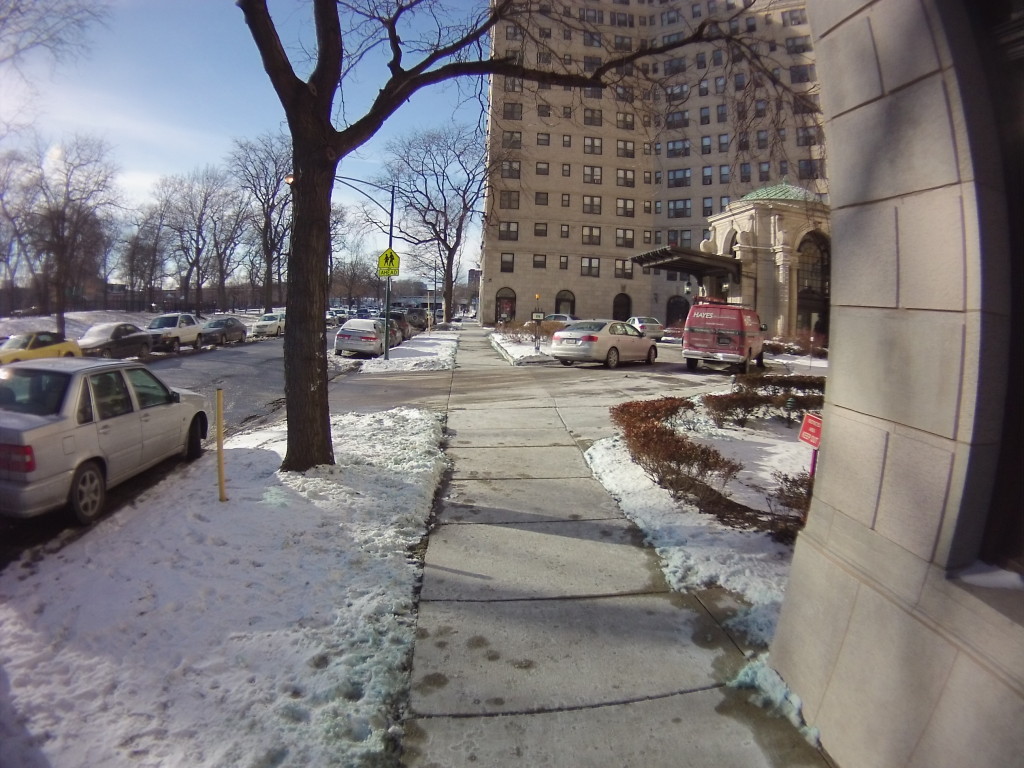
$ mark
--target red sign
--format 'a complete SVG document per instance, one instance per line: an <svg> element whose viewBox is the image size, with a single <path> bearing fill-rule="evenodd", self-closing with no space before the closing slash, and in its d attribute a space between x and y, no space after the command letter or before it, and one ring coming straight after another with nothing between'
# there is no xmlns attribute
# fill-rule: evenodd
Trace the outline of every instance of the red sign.
<svg viewBox="0 0 1024 768"><path fill-rule="evenodd" d="M822 428L822 418L817 415L808 413L804 415L799 435L799 440L810 445L816 450L819 448Z"/></svg>

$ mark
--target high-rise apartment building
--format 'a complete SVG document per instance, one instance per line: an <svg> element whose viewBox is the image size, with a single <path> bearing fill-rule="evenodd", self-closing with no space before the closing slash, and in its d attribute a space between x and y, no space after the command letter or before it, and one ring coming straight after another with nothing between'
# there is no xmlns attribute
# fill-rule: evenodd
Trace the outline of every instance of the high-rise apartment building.
<svg viewBox="0 0 1024 768"><path fill-rule="evenodd" d="M486 198L479 314L483 322L529 318L534 311L592 317L656 316L670 323L679 320L697 292L718 293L723 285L701 285L691 273L637 266L632 257L666 246L697 251L710 234L708 219L751 191L785 181L824 196L823 142L818 116L814 58L803 0L667 2L663 0L531 0L522 4L519 18L499 24L492 37L493 55L515 57L532 67L567 73L591 73L623 54L683 40L702 24L718 37L613 68L610 88L538 84L511 77L494 77L490 86L489 153L493 169Z"/></svg>

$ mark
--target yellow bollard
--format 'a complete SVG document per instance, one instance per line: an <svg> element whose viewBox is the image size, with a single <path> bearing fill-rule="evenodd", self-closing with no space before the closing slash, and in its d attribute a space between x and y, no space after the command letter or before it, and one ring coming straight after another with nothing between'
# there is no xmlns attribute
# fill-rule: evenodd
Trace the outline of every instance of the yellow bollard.
<svg viewBox="0 0 1024 768"><path fill-rule="evenodd" d="M225 482L223 441L224 434L223 423L223 390L219 387L216 391L216 422L217 444L217 457L219 489L219 499L222 503L228 500L226 493Z"/></svg>

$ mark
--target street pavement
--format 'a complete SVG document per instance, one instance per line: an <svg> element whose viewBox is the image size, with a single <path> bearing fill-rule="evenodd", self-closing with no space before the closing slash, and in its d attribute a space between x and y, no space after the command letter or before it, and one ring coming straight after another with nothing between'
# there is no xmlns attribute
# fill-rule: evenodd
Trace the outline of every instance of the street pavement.
<svg viewBox="0 0 1024 768"><path fill-rule="evenodd" d="M717 588L684 595L669 591L653 552L590 471L582 454L595 440L614 434L607 409L618 402L662 395L689 395L722 383L720 377L685 375L682 361L609 371L598 366L511 366L491 348L484 329L468 324L462 332L454 371L350 376L332 386L332 402L348 411L410 404L446 412L451 472L426 549L402 761L409 768L503 767L776 768L827 767L831 764L786 721L749 702L750 692L725 687L747 661L745 644L722 626L737 606L730 594Z"/></svg>

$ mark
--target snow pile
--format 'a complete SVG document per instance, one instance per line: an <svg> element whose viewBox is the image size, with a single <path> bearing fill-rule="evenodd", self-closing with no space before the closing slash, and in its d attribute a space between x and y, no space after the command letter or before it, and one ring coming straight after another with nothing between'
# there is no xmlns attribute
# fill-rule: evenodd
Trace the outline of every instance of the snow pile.
<svg viewBox="0 0 1024 768"><path fill-rule="evenodd" d="M459 336L455 333L435 332L417 334L399 346L389 350L389 361L379 357L362 363L361 371L367 373L378 373L394 371L437 370L449 370L454 368Z"/></svg>
<svg viewBox="0 0 1024 768"><path fill-rule="evenodd" d="M820 749L820 733L818 729L807 725L802 716L802 701L798 695L791 691L776 671L769 666L767 654L763 654L756 659L748 663L728 685L737 689L752 689L756 692L749 697L752 703L787 719L815 749Z"/></svg>
<svg viewBox="0 0 1024 768"><path fill-rule="evenodd" d="M50 766L342 766L382 764L400 734L392 710L402 698L414 635L414 591L420 570L408 552L422 537L444 466L438 415L404 408L376 414L343 414L331 418L337 464L295 474L278 471L286 446L285 424L233 437L226 442L227 502L219 503L213 452L165 480L61 550L40 558L29 555L0 572L0 766L23 768Z"/></svg>

